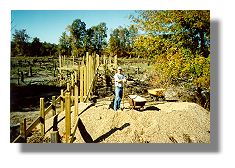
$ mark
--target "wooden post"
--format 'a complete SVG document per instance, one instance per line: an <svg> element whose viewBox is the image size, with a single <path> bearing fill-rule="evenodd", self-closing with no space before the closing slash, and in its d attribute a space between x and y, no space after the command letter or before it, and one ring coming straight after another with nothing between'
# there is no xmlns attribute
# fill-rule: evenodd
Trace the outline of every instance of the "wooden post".
<svg viewBox="0 0 235 168"><path fill-rule="evenodd" d="M58 131L52 131L50 135L51 135L51 143L58 143Z"/></svg>
<svg viewBox="0 0 235 168"><path fill-rule="evenodd" d="M56 96L52 96L52 115L55 116L56 114L56 102L55 99L56 101Z"/></svg>
<svg viewBox="0 0 235 168"><path fill-rule="evenodd" d="M59 74L60 86L62 86L62 72L61 74L62 70L61 72L62 62L61 55L59 55Z"/></svg>
<svg viewBox="0 0 235 168"><path fill-rule="evenodd" d="M99 65L99 56L100 55L96 54L96 70Z"/></svg>
<svg viewBox="0 0 235 168"><path fill-rule="evenodd" d="M20 133L21 137L25 140L26 143L26 118L24 118L24 119L20 124Z"/></svg>
<svg viewBox="0 0 235 168"><path fill-rule="evenodd" d="M41 126L40 127L41 134L44 135L45 133L45 109L44 98L40 98L40 120L41 118L40 123Z"/></svg>
<svg viewBox="0 0 235 168"><path fill-rule="evenodd" d="M61 55L59 55L59 66L61 69L62 64L61 60L62 61L61 59ZM61 70L60 71L61 73Z"/></svg>
<svg viewBox="0 0 235 168"><path fill-rule="evenodd" d="M64 54L63 62L63 66L64 66L68 63L66 63L66 58Z"/></svg>
<svg viewBox="0 0 235 168"><path fill-rule="evenodd" d="M65 111L64 110L64 93L62 92L64 92L62 88L61 91L61 103L60 101L61 108L61 112Z"/></svg>
<svg viewBox="0 0 235 168"><path fill-rule="evenodd" d="M83 102L83 95L84 95L83 91L84 87L83 89L84 85L83 86L84 83L84 78L83 80L84 76L83 78L84 72L84 66L81 66L80 69L80 102Z"/></svg>
<svg viewBox="0 0 235 168"><path fill-rule="evenodd" d="M83 54L82 61L82 65L84 65L85 61L85 56Z"/></svg>
<svg viewBox="0 0 235 168"><path fill-rule="evenodd" d="M87 86L87 66L84 66L83 73L84 71L84 96L87 96L87 89L88 91Z"/></svg>
<svg viewBox="0 0 235 168"><path fill-rule="evenodd" d="M89 59L89 83L88 88L89 90L91 86L92 76L92 58L90 54ZM88 94L88 98L92 97L91 96L91 90Z"/></svg>
<svg viewBox="0 0 235 168"><path fill-rule="evenodd" d="M78 98L79 100L78 95L79 97L78 93L79 95L78 90L78 74L76 70L75 73L75 84L74 99L74 123L76 121L78 114Z"/></svg>
<svg viewBox="0 0 235 168"><path fill-rule="evenodd" d="M87 95L88 96L89 85L90 75L89 77L90 73L90 65L89 56L87 52L87 74L86 72L87 78L86 77L87 82L86 80L87 88L86 96Z"/></svg>
<svg viewBox="0 0 235 168"><path fill-rule="evenodd" d="M86 83L87 87L86 85L87 90L86 95L87 97L86 99L87 101L89 97L88 93L89 89L89 83L90 75L89 77L90 73L89 72L90 68L89 61L88 62L87 67L86 71L87 69L86 76Z"/></svg>
<svg viewBox="0 0 235 168"><path fill-rule="evenodd" d="M71 132L71 109L70 98L71 100L70 93L68 92L66 93L65 94L65 107L66 105L65 110L65 121L66 137L66 143L70 142L69 141L69 139Z"/></svg>
<svg viewBox="0 0 235 168"><path fill-rule="evenodd" d="M72 74L71 77L71 91L70 89L71 96L74 96L74 85L75 87L74 82L74 74ZM74 105L74 99L71 99L71 104Z"/></svg>
<svg viewBox="0 0 235 168"><path fill-rule="evenodd" d="M67 82L67 91L70 92L70 84L71 83Z"/></svg>

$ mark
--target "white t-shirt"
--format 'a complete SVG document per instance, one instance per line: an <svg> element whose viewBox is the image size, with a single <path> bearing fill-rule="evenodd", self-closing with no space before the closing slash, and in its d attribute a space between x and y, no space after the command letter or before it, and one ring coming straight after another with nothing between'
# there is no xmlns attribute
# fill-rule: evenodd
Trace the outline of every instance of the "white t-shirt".
<svg viewBox="0 0 235 168"><path fill-rule="evenodd" d="M122 87L123 87L123 83L118 83L118 80L126 79L126 77L122 74L117 73L114 75L115 85L115 86Z"/></svg>

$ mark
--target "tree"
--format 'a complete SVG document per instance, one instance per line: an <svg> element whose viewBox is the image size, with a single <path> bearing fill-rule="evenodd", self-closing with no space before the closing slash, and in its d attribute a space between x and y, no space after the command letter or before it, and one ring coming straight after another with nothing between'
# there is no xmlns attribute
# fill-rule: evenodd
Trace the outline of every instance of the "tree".
<svg viewBox="0 0 235 168"><path fill-rule="evenodd" d="M71 48L70 39L68 35L67 36L66 32L63 32L60 38L59 37L59 42L58 49L59 53L63 55L69 55L71 52Z"/></svg>
<svg viewBox="0 0 235 168"><path fill-rule="evenodd" d="M27 50L28 46L29 35L26 33L26 29L21 29L23 30L15 30L15 34L14 32L12 41L13 42L12 46L15 54L20 56L26 55Z"/></svg>
<svg viewBox="0 0 235 168"><path fill-rule="evenodd" d="M86 34L86 26L85 22L83 22L79 19L75 19L77 20L74 20L72 24L67 27L68 30L70 34L70 42L73 53L74 51L77 54L83 54L85 52L86 48L84 38L85 40Z"/></svg>
<svg viewBox="0 0 235 168"><path fill-rule="evenodd" d="M91 27L87 32L88 33L92 36L90 36L91 38L91 43L93 47L95 52L99 54L103 51L107 43L106 41L107 35L107 30L106 23L102 22L104 23L101 23L96 26Z"/></svg>
<svg viewBox="0 0 235 168"><path fill-rule="evenodd" d="M131 17L134 22L135 22L137 27L144 31L146 35L153 37L157 37L159 35L170 35L168 39L172 41L172 44L178 44L171 47L175 48L181 48L190 49L194 54L201 53L205 57L209 56L210 34L210 12L205 10L206 11L200 10L180 10L158 11L151 11L139 11L138 17Z"/></svg>
<svg viewBox="0 0 235 168"><path fill-rule="evenodd" d="M133 26L131 26L128 28L119 26L118 28L114 29L110 35L109 44L109 52L114 55L114 54L118 54L120 56L127 56L133 54L133 42L136 37L137 33L137 29Z"/></svg>
<svg viewBox="0 0 235 168"><path fill-rule="evenodd" d="M190 11L186 10L182 11L175 11L140 11L138 17L132 17L132 19L135 23L135 26L141 30L142 34L137 37L134 41L134 47L136 52L147 58L152 58L155 68L155 82L162 85L171 84L181 84L180 80L189 85L193 85L197 87L202 87L208 89L210 88L210 16L210 12L198 10Z"/></svg>
<svg viewBox="0 0 235 168"><path fill-rule="evenodd" d="M31 54L29 55L36 56L41 56L41 51L42 43L41 43L39 38L35 37L34 39L33 37L33 40L31 44Z"/></svg>

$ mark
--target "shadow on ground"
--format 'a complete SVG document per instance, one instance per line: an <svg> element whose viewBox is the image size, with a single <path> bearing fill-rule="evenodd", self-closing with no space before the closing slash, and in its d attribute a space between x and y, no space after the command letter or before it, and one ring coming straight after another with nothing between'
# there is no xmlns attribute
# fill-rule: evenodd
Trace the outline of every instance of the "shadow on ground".
<svg viewBox="0 0 235 168"><path fill-rule="evenodd" d="M117 131L120 130L120 131L129 126L131 125L128 123L126 123L122 126L118 128L116 127L111 129L111 130L97 138L96 140L93 140L91 136L86 129L81 119L79 118L78 124L78 128L84 141L87 143L97 143L101 142L110 136Z"/></svg>

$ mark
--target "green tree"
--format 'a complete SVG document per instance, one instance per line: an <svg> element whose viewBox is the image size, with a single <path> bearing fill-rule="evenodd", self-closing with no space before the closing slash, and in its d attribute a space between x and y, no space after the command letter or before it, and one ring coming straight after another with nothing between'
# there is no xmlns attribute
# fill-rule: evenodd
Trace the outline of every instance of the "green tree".
<svg viewBox="0 0 235 168"><path fill-rule="evenodd" d="M137 29L133 26L132 26L128 28L119 26L119 27L113 30L110 35L109 43L108 48L109 48L109 52L114 55L114 54L118 54L120 56L128 56L132 54L133 54L133 42L136 37L137 33Z"/></svg>
<svg viewBox="0 0 235 168"><path fill-rule="evenodd" d="M16 55L14 56L21 56L26 55L26 54L28 47L28 42L30 37L29 36L26 32L26 29L21 29L23 30L15 30L15 33L13 35L12 44L13 42L12 47L12 52L13 50Z"/></svg>
<svg viewBox="0 0 235 168"><path fill-rule="evenodd" d="M83 22L79 19L75 19L72 24L67 27L68 30L70 34L70 42L72 50L75 54L80 54L80 55L84 53L86 49L85 40L84 40L86 36L86 26L85 22Z"/></svg>
<svg viewBox="0 0 235 168"><path fill-rule="evenodd" d="M102 53L102 52L107 44L106 37L107 39L107 30L106 23L103 22L101 23L96 26L91 27L91 29L87 31L87 33L91 33L90 40L92 45L95 52L99 54Z"/></svg>
<svg viewBox="0 0 235 168"><path fill-rule="evenodd" d="M67 55L71 54L71 46L69 36L65 33L67 32L63 32L60 38L59 39L58 52L63 55Z"/></svg>
<svg viewBox="0 0 235 168"><path fill-rule="evenodd" d="M30 49L31 54L29 55L36 56L41 56L41 51L42 43L41 43L39 38L35 37L34 39L33 37L33 40L31 44L31 51Z"/></svg>

